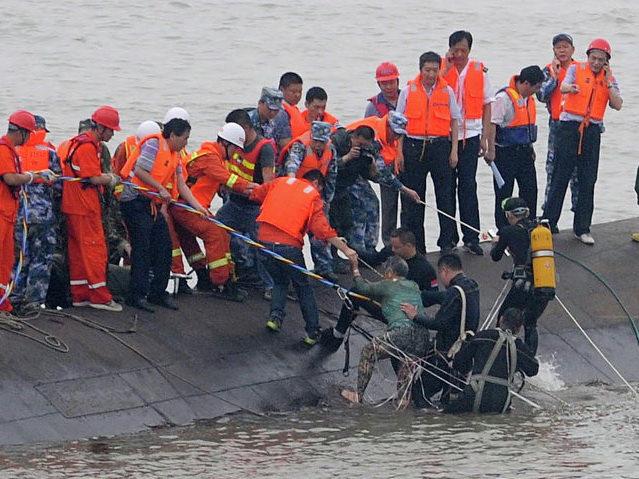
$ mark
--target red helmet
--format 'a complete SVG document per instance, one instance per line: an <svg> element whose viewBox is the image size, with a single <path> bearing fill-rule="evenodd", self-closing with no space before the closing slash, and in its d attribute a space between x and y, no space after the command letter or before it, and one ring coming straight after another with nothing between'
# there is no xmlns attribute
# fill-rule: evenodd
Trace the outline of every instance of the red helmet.
<svg viewBox="0 0 639 479"><path fill-rule="evenodd" d="M377 67L376 72L376 77L375 77L377 81L386 81L395 80L399 78L399 73L398 69L396 65L390 62L383 62Z"/></svg>
<svg viewBox="0 0 639 479"><path fill-rule="evenodd" d="M30 132L34 131L36 126L35 118L33 114L27 111L23 110L18 110L12 114L8 119L9 123L26 130Z"/></svg>
<svg viewBox="0 0 639 479"><path fill-rule="evenodd" d="M114 108L110 106L102 106L96 110L90 118L96 123L116 131L120 131L121 129L119 125L119 115L118 111Z"/></svg>
<svg viewBox="0 0 639 479"><path fill-rule="evenodd" d="M586 52L587 56L592 50L600 50L606 53L609 60L611 57L611 49L610 44L606 40L601 38L597 38L592 41L588 47Z"/></svg>

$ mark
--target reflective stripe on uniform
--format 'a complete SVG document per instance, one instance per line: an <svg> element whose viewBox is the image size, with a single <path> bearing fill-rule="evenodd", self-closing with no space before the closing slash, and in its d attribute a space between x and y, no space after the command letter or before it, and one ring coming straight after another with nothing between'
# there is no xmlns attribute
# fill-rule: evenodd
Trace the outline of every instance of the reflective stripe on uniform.
<svg viewBox="0 0 639 479"><path fill-rule="evenodd" d="M201 252L199 252L195 254L188 257L187 258L188 263L191 264L192 264L198 261L202 260L206 258L205 254Z"/></svg>
<svg viewBox="0 0 639 479"><path fill-rule="evenodd" d="M249 174L248 174L244 172L238 167L236 165L230 164L228 167L232 172L245 179L249 181L253 181L253 173ZM247 168L254 169L254 166L244 160L243 163ZM253 168L249 168L252 166Z"/></svg>
<svg viewBox="0 0 639 479"><path fill-rule="evenodd" d="M238 175L234 174L231 174L229 178L226 182L226 185L231 188L232 188L238 179L239 178Z"/></svg>
<svg viewBox="0 0 639 479"><path fill-rule="evenodd" d="M228 265L229 261L227 257L225 257L220 259L212 261L208 263L207 264L208 269L211 270L223 267Z"/></svg>
<svg viewBox="0 0 639 479"><path fill-rule="evenodd" d="M181 254L181 249L179 248L177 248L172 250L172 257L179 257Z"/></svg>
<svg viewBox="0 0 639 479"><path fill-rule="evenodd" d="M88 284L88 280L71 280L70 283L70 285L79 285Z"/></svg>
<svg viewBox="0 0 639 479"><path fill-rule="evenodd" d="M89 283L88 288L91 289L97 289L101 287L106 287L106 282L98 282L100 283L90 284Z"/></svg>

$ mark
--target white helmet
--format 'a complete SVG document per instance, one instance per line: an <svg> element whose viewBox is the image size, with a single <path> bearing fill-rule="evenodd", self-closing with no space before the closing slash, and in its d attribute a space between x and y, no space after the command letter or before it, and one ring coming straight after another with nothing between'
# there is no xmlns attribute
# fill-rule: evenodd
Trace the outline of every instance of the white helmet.
<svg viewBox="0 0 639 479"><path fill-rule="evenodd" d="M168 110L165 115L163 121L164 124L168 123L172 119L181 119L186 121L190 123L190 116L188 112L184 108L178 107L173 107Z"/></svg>
<svg viewBox="0 0 639 479"><path fill-rule="evenodd" d="M154 121L146 120L140 124L136 131L136 137L138 141L150 135L160 133L161 129L159 125Z"/></svg>
<svg viewBox="0 0 639 479"><path fill-rule="evenodd" d="M236 123L231 122L225 124L218 133L218 137L223 139L227 141L240 148L244 148L245 136L245 131L240 125Z"/></svg>

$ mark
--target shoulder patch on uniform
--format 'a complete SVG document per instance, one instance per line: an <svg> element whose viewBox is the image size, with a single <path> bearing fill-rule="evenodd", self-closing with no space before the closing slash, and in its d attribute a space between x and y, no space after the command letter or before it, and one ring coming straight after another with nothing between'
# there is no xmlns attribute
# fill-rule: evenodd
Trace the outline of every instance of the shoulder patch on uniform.
<svg viewBox="0 0 639 479"><path fill-rule="evenodd" d="M290 185L291 184L293 184L296 180L296 178L292 177L291 177L286 180L286 183Z"/></svg>
<svg viewBox="0 0 639 479"><path fill-rule="evenodd" d="M310 193L314 190L313 186L306 186L308 187L304 188L303 192L306 194Z"/></svg>

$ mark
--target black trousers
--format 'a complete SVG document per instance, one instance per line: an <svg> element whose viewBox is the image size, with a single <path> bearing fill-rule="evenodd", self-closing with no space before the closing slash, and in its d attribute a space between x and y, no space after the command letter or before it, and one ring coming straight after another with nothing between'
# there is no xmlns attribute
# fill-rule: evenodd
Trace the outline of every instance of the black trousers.
<svg viewBox="0 0 639 479"><path fill-rule="evenodd" d="M157 213L152 214L151 202L148 198L141 196L131 201L121 202L121 211L130 237L131 249L131 276L130 287L132 299L137 300L143 298L148 295L158 297L164 295L170 277L171 263L171 241L167 224L165 218L159 211L159 205ZM150 271L152 267L153 277L150 281Z"/></svg>
<svg viewBox="0 0 639 479"><path fill-rule="evenodd" d="M567 188L573 171L577 169L578 197L573 222L573 230L576 235L589 233L594 209L594 191L598 173L601 129L599 125L593 123L584 130L581 154L578 154L580 139L579 122L573 121L563 122L559 124L555 139L555 153L551 185L543 216L549 220L551 226L556 227L560 217Z"/></svg>
<svg viewBox="0 0 639 479"><path fill-rule="evenodd" d="M452 188L452 170L449 164L451 142L445 139L427 142L406 137L403 144L404 168L400 179L405 186L416 191L422 200L425 201L426 179L429 172L434 185L437 209L438 209L454 217L454 206ZM424 224L425 206L414 202L406 198L402 198L401 224L409 229L415 234L417 242L416 247L420 252L425 253L425 237ZM440 232L437 243L440 248L455 247L454 237L456 233L456 226L454 220L438 213Z"/></svg>
<svg viewBox="0 0 639 479"><path fill-rule="evenodd" d="M518 188L518 196L525 200L530 210L530 217L535 218L538 191L535 164L534 151L532 145L518 145L506 147L496 147L496 155L495 162L505 182L501 189L493 179L495 195L495 223L498 229L509 224L501 207L502 200L513 196L514 184L516 180Z"/></svg>
<svg viewBox="0 0 639 479"><path fill-rule="evenodd" d="M458 142L458 163L456 168L452 170L452 191L453 211L455 211L457 199L459 204L459 213L461 221L479 230L480 228L479 209L477 193L477 185L476 176L480 146L480 135ZM479 233L463 225L461 227L463 243L477 243L479 240ZM456 227L453 241L456 245L459 239Z"/></svg>
<svg viewBox="0 0 639 479"><path fill-rule="evenodd" d="M499 318L506 309L513 307L522 310L524 317L524 321L525 343L533 355L536 355L538 344L538 339L537 322L539 318L543 313L548 303L548 300L537 296L531 291L526 291L516 287L513 282L510 290L500 308L498 315Z"/></svg>

